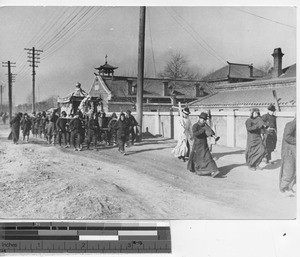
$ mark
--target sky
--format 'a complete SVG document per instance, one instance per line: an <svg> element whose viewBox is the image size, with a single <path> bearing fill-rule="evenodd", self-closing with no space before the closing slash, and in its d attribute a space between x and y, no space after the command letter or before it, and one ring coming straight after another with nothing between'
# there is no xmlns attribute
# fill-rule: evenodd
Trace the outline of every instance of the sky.
<svg viewBox="0 0 300 257"><path fill-rule="evenodd" d="M64 96L73 91L76 82L80 82L87 92L93 83L95 68L105 63L105 56L108 55L108 64L118 67L114 75L136 75L138 50L139 7L132 6L5 6L0 8L1 21L0 26L0 56L1 62L16 62L16 67L11 70L17 76L13 85L13 99L14 105L26 103L32 93L32 71L29 65L27 53L23 48L35 48L43 51L40 55L40 62L36 71L36 101L41 101L51 96ZM154 77L163 69L169 57L171 52L180 52L186 57L189 65L204 75L225 66L227 61L237 63L253 64L255 68L268 62L273 63L272 51L276 48L281 47L284 54L283 61L283 68L296 63L296 7L266 7L216 6L212 7L202 6L146 6L145 63L145 76ZM0 82L4 86L3 97L3 102L7 103L7 68L0 67Z"/></svg>

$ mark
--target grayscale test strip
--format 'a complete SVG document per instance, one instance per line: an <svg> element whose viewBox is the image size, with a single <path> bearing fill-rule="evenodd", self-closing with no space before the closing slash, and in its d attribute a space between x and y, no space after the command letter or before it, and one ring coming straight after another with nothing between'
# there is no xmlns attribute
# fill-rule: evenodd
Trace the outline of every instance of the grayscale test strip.
<svg viewBox="0 0 300 257"><path fill-rule="evenodd" d="M0 252L37 253L53 252L58 253L72 252L75 253L166 253L171 253L171 237L170 226L168 222L90 222L85 223L73 222L10 222L6 223L0 223Z"/></svg>

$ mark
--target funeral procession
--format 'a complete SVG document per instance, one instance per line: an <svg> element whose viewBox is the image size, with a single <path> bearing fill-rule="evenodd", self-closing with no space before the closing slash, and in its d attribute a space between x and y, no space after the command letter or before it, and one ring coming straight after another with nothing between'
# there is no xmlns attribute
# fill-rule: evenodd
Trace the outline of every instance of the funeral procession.
<svg viewBox="0 0 300 257"><path fill-rule="evenodd" d="M6 219L207 219L295 219L297 215L296 152L296 59L296 9L291 7L272 7L146 6L5 6L0 9L1 22L0 27L1 38L0 47L1 68L0 77L1 92L0 127L0 218Z"/></svg>

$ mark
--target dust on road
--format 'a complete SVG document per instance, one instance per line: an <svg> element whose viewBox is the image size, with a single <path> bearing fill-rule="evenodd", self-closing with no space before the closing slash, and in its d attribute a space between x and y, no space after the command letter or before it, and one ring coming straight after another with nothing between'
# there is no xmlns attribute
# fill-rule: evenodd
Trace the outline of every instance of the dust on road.
<svg viewBox="0 0 300 257"><path fill-rule="evenodd" d="M217 164L222 174L221 178L201 177L186 171L186 164L173 157L170 152L175 145L175 141L164 139L150 139L128 149L128 155L124 156L119 154L116 148L108 147L103 147L96 151L88 151L76 152L72 150L48 145L45 141L31 138L31 142L14 145L6 139L8 130L3 128L0 132L1 139L0 150L0 218L41 219L290 219L296 217L296 198L284 198L279 192L278 185L278 176L280 161L260 172L249 172L244 163L243 150L238 149L215 146L213 154L217 159Z"/></svg>

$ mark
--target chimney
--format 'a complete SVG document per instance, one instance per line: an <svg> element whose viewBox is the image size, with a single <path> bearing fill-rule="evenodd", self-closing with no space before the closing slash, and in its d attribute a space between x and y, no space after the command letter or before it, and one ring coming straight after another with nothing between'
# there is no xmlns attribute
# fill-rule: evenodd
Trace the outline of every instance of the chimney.
<svg viewBox="0 0 300 257"><path fill-rule="evenodd" d="M133 93L133 80L129 79L127 79L127 91L128 95L132 95Z"/></svg>
<svg viewBox="0 0 300 257"><path fill-rule="evenodd" d="M201 87L200 83L195 83L196 97L203 97L204 95L204 90L202 86Z"/></svg>
<svg viewBox="0 0 300 257"><path fill-rule="evenodd" d="M251 64L250 66L249 64L250 73L250 77L253 77L253 64Z"/></svg>
<svg viewBox="0 0 300 257"><path fill-rule="evenodd" d="M168 81L163 81L163 96L170 96L170 92L169 85Z"/></svg>
<svg viewBox="0 0 300 257"><path fill-rule="evenodd" d="M274 59L274 61L272 73L272 77L274 78L278 78L282 73L282 58L284 54L282 53L281 48L276 48L273 53L272 55Z"/></svg>

